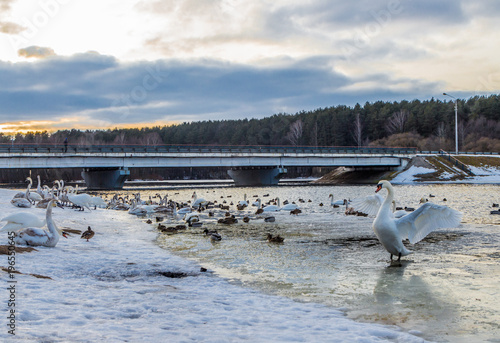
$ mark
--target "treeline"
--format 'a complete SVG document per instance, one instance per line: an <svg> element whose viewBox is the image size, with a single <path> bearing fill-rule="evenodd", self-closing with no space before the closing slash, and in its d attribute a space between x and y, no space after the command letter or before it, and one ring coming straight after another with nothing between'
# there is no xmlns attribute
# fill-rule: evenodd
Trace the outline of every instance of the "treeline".
<svg viewBox="0 0 500 343"><path fill-rule="evenodd" d="M86 130L61 130L51 134L47 132L31 132L14 136L0 135L0 143L14 143L61 144L67 136L70 144L89 145L112 144L136 144L147 145L176 144L227 145L293 145L316 146L384 146L415 147L421 150L439 150L454 151L455 143L455 102L431 99L426 101L376 102L352 107L344 106L337 106L290 114L281 113L262 119L214 120L186 123L170 126L130 129ZM458 99L458 131L460 151L500 151L500 102L499 95L477 96L465 100Z"/></svg>

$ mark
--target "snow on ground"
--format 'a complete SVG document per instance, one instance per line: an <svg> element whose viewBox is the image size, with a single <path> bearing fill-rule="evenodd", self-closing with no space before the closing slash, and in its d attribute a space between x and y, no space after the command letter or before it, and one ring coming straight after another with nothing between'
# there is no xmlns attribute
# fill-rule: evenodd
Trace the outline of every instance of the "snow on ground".
<svg viewBox="0 0 500 343"><path fill-rule="evenodd" d="M395 184L402 183L410 183L414 182L417 178L416 175L423 174L432 173L436 171L433 169L422 167L413 166L408 169L400 173L394 178L390 182Z"/></svg>
<svg viewBox="0 0 500 343"><path fill-rule="evenodd" d="M295 302L287 298L267 295L235 285L208 272L201 272L199 265L171 254L155 244L156 233L152 226L125 212L99 209L91 212L54 208L53 217L58 227L85 230L90 226L97 234L88 242L74 234L68 239L61 238L56 248L37 247L37 251L15 255L15 268L23 274L13 274L12 280L6 272L1 272L3 307L0 337L1 342L318 342L422 342L422 338L402 332L398 328L352 321L343 316L342 312L319 304ZM2 217L15 212L28 211L44 217L45 209L19 209L9 203L15 192L0 189L0 206ZM8 333L8 301L10 294L6 286L15 279L15 336ZM8 257L0 254L1 266L8 267ZM8 244L7 233L2 232L2 244ZM52 278L46 280L28 274L39 274Z"/></svg>

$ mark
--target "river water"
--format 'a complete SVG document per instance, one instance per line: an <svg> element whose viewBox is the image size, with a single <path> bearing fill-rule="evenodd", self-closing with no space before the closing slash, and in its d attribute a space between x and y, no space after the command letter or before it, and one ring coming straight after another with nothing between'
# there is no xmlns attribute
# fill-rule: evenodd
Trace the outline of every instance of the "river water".
<svg viewBox="0 0 500 343"><path fill-rule="evenodd" d="M240 222L232 225L217 224L217 219L224 215L223 211L215 211L212 218L207 211L200 214L203 228L190 228L177 234L159 234L157 241L161 247L183 257L195 260L214 273L233 282L268 293L292 298L298 301L315 302L342 309L349 318L359 321L396 325L430 340L448 342L500 342L500 215L491 215L492 203L500 203L500 187L495 185L394 185L398 206L418 207L421 198L459 210L464 214L460 227L433 232L423 241L407 247L415 253L403 258L402 267L390 266L389 254L378 242L371 228L373 217L345 216L343 207L333 209L327 196L332 193L335 199L350 199L373 194L375 186L308 186L282 185L274 187L243 188L221 185L206 185L165 187L161 189L140 189L142 198L159 193L177 201L188 201L195 190L201 198L229 206ZM250 203L259 197L264 202L277 197L300 205L302 213L296 216L284 211L274 213L275 222L267 222L254 214L256 207L250 206L246 211L237 211L234 205L246 195ZM223 236L221 242L213 242L201 232L204 228L215 229ZM266 233L278 234L285 238L284 244L268 243ZM167 216L162 223L169 226L180 222ZM242 222L245 215L251 218L249 223ZM123 190L122 195L136 190Z"/></svg>

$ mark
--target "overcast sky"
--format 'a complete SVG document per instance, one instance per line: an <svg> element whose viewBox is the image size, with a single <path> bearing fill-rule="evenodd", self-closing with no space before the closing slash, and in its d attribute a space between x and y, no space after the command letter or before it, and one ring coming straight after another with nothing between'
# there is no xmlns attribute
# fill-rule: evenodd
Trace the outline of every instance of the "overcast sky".
<svg viewBox="0 0 500 343"><path fill-rule="evenodd" d="M441 95L444 91L461 98L498 93L500 88L500 0L467 1L463 0L256 0L252 1L234 0L0 0L0 131L74 128L85 129L162 125L174 122L267 117L280 112L293 113L331 106L362 104L379 100L388 101L439 99L454 100Z"/></svg>

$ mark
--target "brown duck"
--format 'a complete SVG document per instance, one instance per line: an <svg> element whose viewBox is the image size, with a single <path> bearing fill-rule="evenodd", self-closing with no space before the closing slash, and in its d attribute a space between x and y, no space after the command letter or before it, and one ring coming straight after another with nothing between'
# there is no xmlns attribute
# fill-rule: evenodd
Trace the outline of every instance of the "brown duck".
<svg viewBox="0 0 500 343"><path fill-rule="evenodd" d="M87 242L93 237L95 233L91 228L89 225L87 231L83 232L81 236L82 239L86 239L87 241Z"/></svg>

